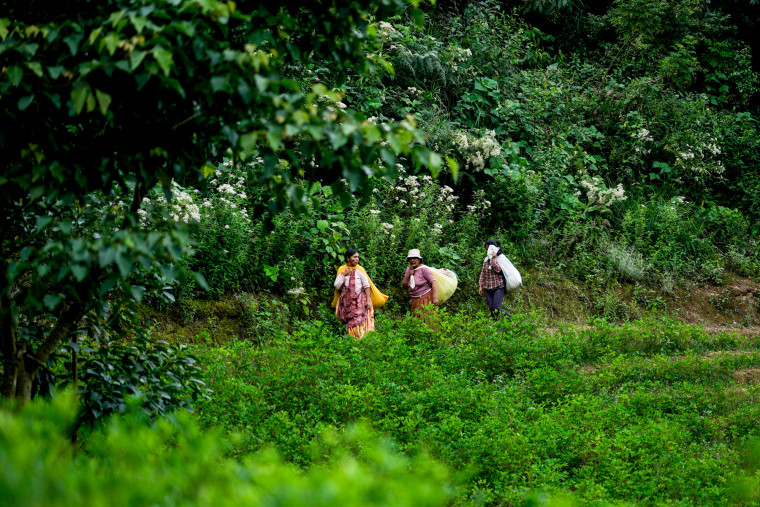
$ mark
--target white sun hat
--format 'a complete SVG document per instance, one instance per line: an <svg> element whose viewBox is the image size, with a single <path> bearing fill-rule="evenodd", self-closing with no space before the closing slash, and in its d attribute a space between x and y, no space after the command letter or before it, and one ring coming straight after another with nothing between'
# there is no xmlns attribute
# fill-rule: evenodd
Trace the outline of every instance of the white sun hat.
<svg viewBox="0 0 760 507"><path fill-rule="evenodd" d="M418 258L422 259L422 257L419 249L412 249L408 251L407 259L412 258Z"/></svg>

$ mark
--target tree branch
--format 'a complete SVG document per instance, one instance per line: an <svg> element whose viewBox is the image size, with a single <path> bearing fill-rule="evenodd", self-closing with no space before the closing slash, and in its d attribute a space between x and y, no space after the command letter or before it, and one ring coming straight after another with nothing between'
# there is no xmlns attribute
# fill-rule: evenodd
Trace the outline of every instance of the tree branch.
<svg viewBox="0 0 760 507"><path fill-rule="evenodd" d="M66 337L73 327L82 319L85 309L85 305L80 302L74 302L59 316L58 323L45 340L37 349L32 357L30 354L29 358L39 365L44 365L47 361L49 357Z"/></svg>

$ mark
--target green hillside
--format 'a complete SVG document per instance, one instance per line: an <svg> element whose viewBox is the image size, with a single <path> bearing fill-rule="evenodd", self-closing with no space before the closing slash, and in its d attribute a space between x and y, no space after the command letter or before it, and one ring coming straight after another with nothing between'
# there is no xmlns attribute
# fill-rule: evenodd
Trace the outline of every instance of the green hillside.
<svg viewBox="0 0 760 507"><path fill-rule="evenodd" d="M209 0L111 0L95 2L10 1L0 13L0 273L0 497L10 505L754 505L760 502L760 243L760 4L754 0L522 0L420 3L415 0L256 3ZM336 271L353 248L373 281L390 299L375 315L377 329L358 340L347 335L331 305ZM426 323L408 316L409 296L402 283L410 249L419 249L425 264L455 271L459 288ZM478 291L487 239L497 240L524 280L503 302L513 317L493 322Z"/></svg>

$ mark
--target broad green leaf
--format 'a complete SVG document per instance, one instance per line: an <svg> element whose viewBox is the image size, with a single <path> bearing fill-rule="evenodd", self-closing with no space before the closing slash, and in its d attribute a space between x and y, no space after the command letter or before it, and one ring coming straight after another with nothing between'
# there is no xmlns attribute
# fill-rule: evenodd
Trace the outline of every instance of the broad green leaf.
<svg viewBox="0 0 760 507"><path fill-rule="evenodd" d="M116 258L116 263L120 273L122 277L126 277L130 272L133 264L133 260L127 256L121 253L117 253Z"/></svg>
<svg viewBox="0 0 760 507"><path fill-rule="evenodd" d="M212 176L213 175L215 171L215 167L209 164L204 164L201 169L204 178L208 178Z"/></svg>
<svg viewBox="0 0 760 507"><path fill-rule="evenodd" d="M172 52L162 47L156 47L153 51L153 55L157 62L159 66L162 70L167 77L170 73L173 57Z"/></svg>
<svg viewBox="0 0 760 507"><path fill-rule="evenodd" d="M264 93L267 89L269 84L269 79L259 74L254 75L254 80L258 89L260 93Z"/></svg>
<svg viewBox="0 0 760 507"><path fill-rule="evenodd" d="M210 83L213 91L217 91L222 90L227 82L227 78L224 76L215 76L210 79Z"/></svg>
<svg viewBox="0 0 760 507"><path fill-rule="evenodd" d="M458 176L459 165L458 163L454 158L450 157L446 157L446 161L450 171L455 180Z"/></svg>
<svg viewBox="0 0 760 507"><path fill-rule="evenodd" d="M429 159L429 168L434 177L437 177L441 169L443 164L443 160L441 156L437 153L433 151L434 152L430 152Z"/></svg>
<svg viewBox="0 0 760 507"><path fill-rule="evenodd" d="M140 16L136 16L130 18L131 23L134 27L137 33L141 34L145 27L147 23L147 18Z"/></svg>
<svg viewBox="0 0 760 507"><path fill-rule="evenodd" d="M81 282L87 275L89 271L85 265L79 264L73 264L71 267L71 271L76 280Z"/></svg>
<svg viewBox="0 0 760 507"><path fill-rule="evenodd" d="M31 201L35 201L44 195L46 191L46 187L39 185L41 186L36 186L31 189L30 192L30 199Z"/></svg>
<svg viewBox="0 0 760 507"><path fill-rule="evenodd" d="M101 46L101 50L104 44L108 50L110 55L113 55L118 47L118 44L120 39L118 34L114 32L111 32L104 37Z"/></svg>
<svg viewBox="0 0 760 507"><path fill-rule="evenodd" d="M90 33L90 35L88 39L88 43L91 47L102 31L103 27L98 27Z"/></svg>
<svg viewBox="0 0 760 507"><path fill-rule="evenodd" d="M74 107L76 114L81 113L87 99L89 92L89 87L85 85L86 86L76 86L76 84L74 88L71 93L71 97Z"/></svg>
<svg viewBox="0 0 760 507"><path fill-rule="evenodd" d="M60 302L62 299L60 296L51 294L46 294L43 299L45 305L49 310L53 310Z"/></svg>
<svg viewBox="0 0 760 507"><path fill-rule="evenodd" d="M47 69L49 74L52 79L56 79L66 70L65 67L58 65L59 66L55 66L47 67Z"/></svg>
<svg viewBox="0 0 760 507"><path fill-rule="evenodd" d="M50 272L51 268L48 264L41 264L37 265L37 272L39 277L44 277Z"/></svg>
<svg viewBox="0 0 760 507"><path fill-rule="evenodd" d="M87 112L91 112L95 109L96 105L96 100L95 96L91 93L87 95L86 104L86 108Z"/></svg>
<svg viewBox="0 0 760 507"><path fill-rule="evenodd" d="M250 133L242 134L239 139L239 144L241 148L245 154L250 154L255 146L258 136L254 131Z"/></svg>
<svg viewBox="0 0 760 507"><path fill-rule="evenodd" d="M29 69L32 70L33 73L39 77L43 77L43 71L42 66L40 62L34 61L36 62L27 62L26 64Z"/></svg>
<svg viewBox="0 0 760 507"><path fill-rule="evenodd" d="M201 273L197 272L193 272L193 276L197 282L203 289L207 291L210 290L209 284L208 283L205 278Z"/></svg>
<svg viewBox="0 0 760 507"><path fill-rule="evenodd" d="M18 109L22 111L23 111L28 108L31 103L33 102L35 95L33 94L21 98L18 102Z"/></svg>
<svg viewBox="0 0 760 507"><path fill-rule="evenodd" d="M96 88L95 92L97 99L98 105L102 114L106 115L108 108L112 101L112 99L110 95L97 89Z"/></svg>
<svg viewBox="0 0 760 507"><path fill-rule="evenodd" d="M98 260L100 267L105 267L113 263L115 259L116 255L116 249L111 246L100 248L98 255Z"/></svg>
<svg viewBox="0 0 760 507"><path fill-rule="evenodd" d="M271 148L274 150L278 149L282 140L282 129L276 130L270 128L267 132L267 139Z"/></svg>
<svg viewBox="0 0 760 507"><path fill-rule="evenodd" d="M139 302L142 301L143 295L146 291L145 287L137 285L131 285L130 288L130 292L134 299Z"/></svg>
<svg viewBox="0 0 760 507"><path fill-rule="evenodd" d="M14 65L8 68L7 73L9 79L13 87L17 87L21 83L23 76L24 72L21 66Z"/></svg>
<svg viewBox="0 0 760 507"><path fill-rule="evenodd" d="M322 232L324 232L327 228L329 226L329 222L325 220L318 220L316 224L318 229Z"/></svg>
<svg viewBox="0 0 760 507"><path fill-rule="evenodd" d="M9 27L11 23L9 19L5 18L0 18L0 38L4 41L7 37L9 33L8 27Z"/></svg>
<svg viewBox="0 0 760 507"><path fill-rule="evenodd" d="M79 44L83 37L83 34L75 34L70 36L63 39L63 40L67 45L69 49L72 56L77 54L79 48Z"/></svg>
<svg viewBox="0 0 760 507"><path fill-rule="evenodd" d="M138 51L136 50L131 53L129 57L130 63L130 70L134 71L142 62L147 55L147 51Z"/></svg>
<svg viewBox="0 0 760 507"><path fill-rule="evenodd" d="M36 228L38 232L42 231L46 228L53 222L53 218L49 216L44 215L36 216Z"/></svg>

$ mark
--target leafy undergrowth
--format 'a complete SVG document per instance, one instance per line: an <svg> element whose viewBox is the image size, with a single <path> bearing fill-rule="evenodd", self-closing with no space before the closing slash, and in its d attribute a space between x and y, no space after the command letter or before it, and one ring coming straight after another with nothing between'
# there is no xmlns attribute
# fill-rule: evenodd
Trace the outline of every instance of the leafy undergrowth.
<svg viewBox="0 0 760 507"><path fill-rule="evenodd" d="M725 505L758 501L757 468L742 456L749 443L760 433L759 389L752 377L735 376L737 371L749 371L760 365L760 344L753 337L711 332L667 320L640 321L620 327L600 321L584 328L568 327L550 333L540 327L536 315L516 316L511 320L493 323L484 315L444 315L431 327L412 319L378 320L378 331L358 341L343 335L331 324L314 321L288 333L272 333L268 341L257 346L242 340L198 351L213 398L197 407L202 424L239 435L229 452L239 458L272 446L288 461L307 471L325 460L318 451L325 431L342 433L355 422L365 424L392 438L400 453L414 457L426 453L447 466L458 480L456 503L511 505L548 498L616 504Z"/></svg>
<svg viewBox="0 0 760 507"><path fill-rule="evenodd" d="M49 402L39 399L17 414L0 410L0 504L12 506L215 506L322 506L327 507L355 505L400 506L442 506L451 498L452 492L446 468L423 455L410 459L394 451L388 442L366 427L353 426L340 433L325 431L314 449L322 456L321 465L304 474L268 449L239 461L224 456L228 442L216 433L202 431L186 411L149 425L137 402L126 415L112 417L107 424L91 435L80 451L70 444L70 430L75 420L76 406L75 398L68 393Z"/></svg>

